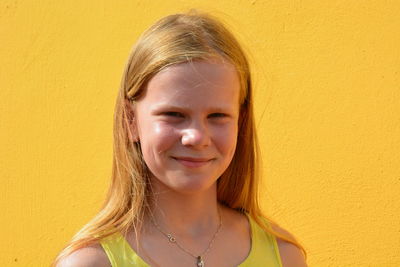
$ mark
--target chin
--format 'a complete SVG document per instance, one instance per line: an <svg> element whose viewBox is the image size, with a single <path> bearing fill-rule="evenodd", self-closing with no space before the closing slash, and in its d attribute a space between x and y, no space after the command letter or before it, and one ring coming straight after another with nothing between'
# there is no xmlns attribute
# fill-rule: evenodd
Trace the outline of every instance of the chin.
<svg viewBox="0 0 400 267"><path fill-rule="evenodd" d="M202 179L202 177L185 177L173 176L175 177L164 182L159 180L158 183L161 183L164 189L168 189L173 191L177 193L188 195L203 193L216 189L216 179Z"/></svg>

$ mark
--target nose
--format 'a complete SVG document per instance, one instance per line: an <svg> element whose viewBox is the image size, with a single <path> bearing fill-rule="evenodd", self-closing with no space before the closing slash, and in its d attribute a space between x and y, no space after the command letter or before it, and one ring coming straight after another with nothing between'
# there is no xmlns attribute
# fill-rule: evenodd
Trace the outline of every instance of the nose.
<svg viewBox="0 0 400 267"><path fill-rule="evenodd" d="M193 124L186 128L182 130L182 136L181 141L184 146L188 146L198 148L205 147L209 145L210 143L210 138L208 130L206 126L201 124L202 123L195 123L197 124Z"/></svg>

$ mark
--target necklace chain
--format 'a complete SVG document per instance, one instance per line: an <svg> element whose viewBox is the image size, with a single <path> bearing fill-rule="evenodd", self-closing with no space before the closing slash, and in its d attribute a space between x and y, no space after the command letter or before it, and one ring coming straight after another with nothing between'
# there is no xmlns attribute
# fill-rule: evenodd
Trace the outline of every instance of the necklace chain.
<svg viewBox="0 0 400 267"><path fill-rule="evenodd" d="M209 242L207 247L202 253L197 256L182 246L171 233L167 233L161 229L161 228L155 221L153 216L152 221L157 230L161 233L168 238L169 242L176 244L181 250L193 257L196 258L198 267L204 267L204 261L203 256L207 254L211 248L213 243L214 243L216 237L220 230L222 226L222 219L220 213L218 208L219 221L219 225L216 231Z"/></svg>

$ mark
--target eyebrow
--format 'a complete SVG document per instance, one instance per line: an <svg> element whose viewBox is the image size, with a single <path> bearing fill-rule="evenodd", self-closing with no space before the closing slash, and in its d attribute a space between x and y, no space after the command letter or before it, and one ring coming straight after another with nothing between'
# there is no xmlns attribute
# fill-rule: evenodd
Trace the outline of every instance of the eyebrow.
<svg viewBox="0 0 400 267"><path fill-rule="evenodd" d="M156 111L165 110L169 110L186 111L190 109L190 106L179 106L167 104L158 104L153 108L151 110L152 112ZM231 107L227 106L218 106L216 107L208 107L207 110L211 112L222 113L230 112L232 111Z"/></svg>

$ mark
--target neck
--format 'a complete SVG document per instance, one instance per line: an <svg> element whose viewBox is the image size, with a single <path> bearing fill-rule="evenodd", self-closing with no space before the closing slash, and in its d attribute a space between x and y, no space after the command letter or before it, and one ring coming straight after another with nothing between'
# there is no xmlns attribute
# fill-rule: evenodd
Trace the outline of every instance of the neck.
<svg viewBox="0 0 400 267"><path fill-rule="evenodd" d="M170 189L166 189L153 184L153 191L154 195L152 203L152 215L147 218L148 223L153 219L164 231L171 232L178 235L182 234L189 235L193 237L212 231L217 228L220 223L220 217L216 189L216 184L205 191L187 194L179 193Z"/></svg>

